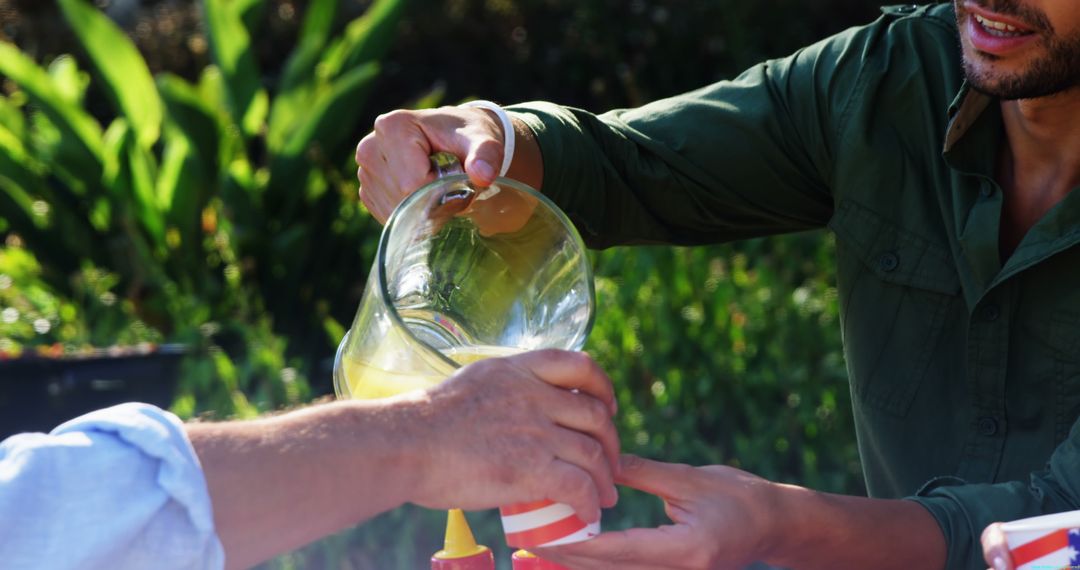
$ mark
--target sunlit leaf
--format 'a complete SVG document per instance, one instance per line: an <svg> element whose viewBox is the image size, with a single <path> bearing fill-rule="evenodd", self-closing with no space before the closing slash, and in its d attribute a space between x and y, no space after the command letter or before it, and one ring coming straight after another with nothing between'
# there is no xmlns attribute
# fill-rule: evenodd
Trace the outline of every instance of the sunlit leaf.
<svg viewBox="0 0 1080 570"><path fill-rule="evenodd" d="M252 48L250 36L239 11L241 7L236 1L222 0L203 0L203 5L212 57L224 76L230 111L233 121L241 127L246 135L253 135L261 128L268 109L267 96L261 84L261 78Z"/></svg>
<svg viewBox="0 0 1080 570"><path fill-rule="evenodd" d="M102 80L100 85L110 96L120 113L126 117L140 145L147 148L156 142L160 134L163 112L162 104L145 61L129 37L102 12L84 0L59 0L59 4Z"/></svg>
<svg viewBox="0 0 1080 570"><path fill-rule="evenodd" d="M57 133L52 150L58 165L70 173L78 173L83 176L99 177L100 173L102 135L101 128L91 116L78 106L68 101L56 87L48 73L10 43L0 42L0 72L19 85ZM73 191L85 190L85 186L73 186Z"/></svg>

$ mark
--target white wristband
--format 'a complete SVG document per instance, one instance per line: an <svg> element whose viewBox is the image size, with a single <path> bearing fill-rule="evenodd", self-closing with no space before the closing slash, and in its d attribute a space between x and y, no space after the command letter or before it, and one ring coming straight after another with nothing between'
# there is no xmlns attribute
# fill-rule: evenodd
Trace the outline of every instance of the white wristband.
<svg viewBox="0 0 1080 570"><path fill-rule="evenodd" d="M504 151L502 164L498 174L500 177L505 176L512 162L515 149L515 133L513 125L507 112L498 105L490 101L484 100L474 100L459 105L462 107L476 107L486 109L495 113L501 122L504 136Z"/></svg>

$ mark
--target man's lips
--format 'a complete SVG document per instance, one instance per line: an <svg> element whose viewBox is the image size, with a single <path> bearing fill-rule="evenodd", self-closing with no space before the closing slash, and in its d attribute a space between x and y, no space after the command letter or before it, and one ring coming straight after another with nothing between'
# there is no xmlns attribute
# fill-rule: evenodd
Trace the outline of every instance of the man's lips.
<svg viewBox="0 0 1080 570"><path fill-rule="evenodd" d="M1036 32L1036 27L1026 23L1014 17L998 13L981 7L971 2L964 2L964 9L981 25L989 30L1009 33L1024 34Z"/></svg>
<svg viewBox="0 0 1080 570"><path fill-rule="evenodd" d="M1001 57L1014 53L1023 48L1038 37L1036 33L1036 28L1013 17L1002 15L977 6L970 2L964 2L964 9L968 11L968 16L965 28L972 47L978 51L983 53Z"/></svg>

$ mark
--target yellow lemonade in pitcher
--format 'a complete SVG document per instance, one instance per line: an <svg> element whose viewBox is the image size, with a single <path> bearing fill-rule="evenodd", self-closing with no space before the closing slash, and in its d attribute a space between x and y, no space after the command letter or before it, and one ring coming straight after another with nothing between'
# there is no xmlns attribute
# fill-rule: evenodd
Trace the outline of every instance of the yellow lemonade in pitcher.
<svg viewBox="0 0 1080 570"><path fill-rule="evenodd" d="M346 359L343 365L345 380L351 399L376 399L389 397L415 390L432 387L451 375L455 371L448 366L445 374L424 374L396 372L380 362L377 354L372 363ZM485 345L457 347L440 351L446 357L461 366L489 358L508 356L522 352L521 348Z"/></svg>

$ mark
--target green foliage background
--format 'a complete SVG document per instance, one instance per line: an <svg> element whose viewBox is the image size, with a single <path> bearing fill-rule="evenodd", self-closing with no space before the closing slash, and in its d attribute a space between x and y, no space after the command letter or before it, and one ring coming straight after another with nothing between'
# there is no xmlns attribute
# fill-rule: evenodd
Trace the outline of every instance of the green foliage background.
<svg viewBox="0 0 1080 570"><path fill-rule="evenodd" d="M144 341L186 342L197 349L187 361L174 410L183 415L247 416L312 400L329 392L328 360L359 299L380 230L356 200L350 149L381 111L482 97L504 102L545 98L597 111L636 104L723 79L764 58L784 55L825 35L876 17L877 5L861 0L717 0L709 2L678 0L254 0L152 1L108 19L83 0L43 3L0 0L0 27L11 43L0 44L4 94L0 106L0 310L16 308L0 320L0 348ZM587 347L616 382L620 407L618 423L625 451L670 461L731 464L773 479L835 492L862 493L839 336L832 242L824 232L704 247L615 249L595 254L599 316ZM443 515L406 507L266 564L270 568L420 568L440 544ZM628 491L603 521L607 528L657 524L664 518L659 502ZM475 532L507 566L496 513L470 513Z"/></svg>

